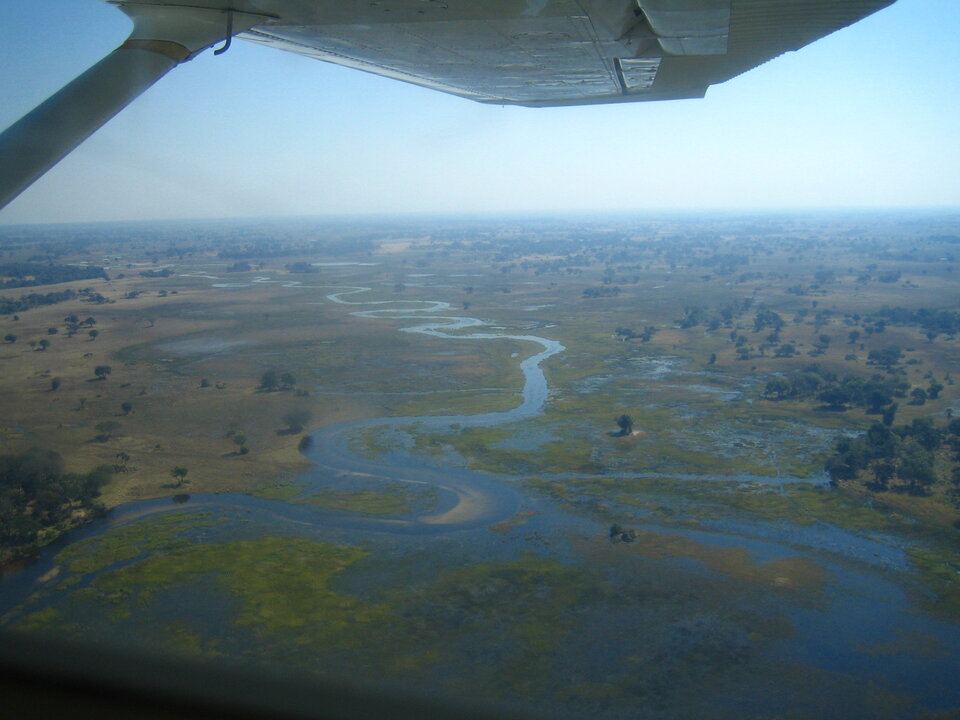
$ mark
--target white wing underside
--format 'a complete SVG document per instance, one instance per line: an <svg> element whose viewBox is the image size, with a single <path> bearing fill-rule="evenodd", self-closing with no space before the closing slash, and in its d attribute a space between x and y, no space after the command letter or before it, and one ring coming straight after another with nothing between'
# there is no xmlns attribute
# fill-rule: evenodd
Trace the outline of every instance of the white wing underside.
<svg viewBox="0 0 960 720"><path fill-rule="evenodd" d="M310 11L289 14L240 34L240 38L487 103L544 106L658 100L703 97L708 86L731 78L785 52L795 50L891 4L893 0L507 0L417 0L368 2L343 2L333 11L323 2L310 4ZM255 4L270 11L269 1Z"/></svg>

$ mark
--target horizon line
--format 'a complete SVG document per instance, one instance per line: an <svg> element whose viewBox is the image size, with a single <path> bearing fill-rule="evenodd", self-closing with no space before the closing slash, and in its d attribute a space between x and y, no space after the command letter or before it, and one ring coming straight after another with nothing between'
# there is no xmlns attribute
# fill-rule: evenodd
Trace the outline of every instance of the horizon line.
<svg viewBox="0 0 960 720"><path fill-rule="evenodd" d="M51 222L5 223L0 220L0 231L33 228L61 228L71 226L125 225L132 224L180 224L221 222L236 223L281 222L317 222L425 220L434 219L485 219L583 218L607 215L612 217L645 216L649 219L665 216L673 218L683 215L709 216L714 215L752 217L757 216L847 214L857 213L878 215L927 213L931 214L960 213L960 204L952 205L878 206L796 206L741 208L702 207L651 209L574 209L474 210L420 210L359 213L322 213L314 215L281 215L127 219L105 220L70 220Z"/></svg>

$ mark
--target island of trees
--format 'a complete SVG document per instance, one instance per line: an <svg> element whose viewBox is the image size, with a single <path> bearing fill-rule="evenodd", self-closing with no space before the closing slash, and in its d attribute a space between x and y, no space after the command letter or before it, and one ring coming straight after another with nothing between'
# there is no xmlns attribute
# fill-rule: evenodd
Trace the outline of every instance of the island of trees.
<svg viewBox="0 0 960 720"><path fill-rule="evenodd" d="M102 512L104 508L95 500L100 494L100 489L111 477L114 471L112 467L104 465L86 473L71 473L66 471L62 457L56 452L39 448L32 448L21 453L0 455L0 565L17 557L29 556L40 546L65 530L82 523Z"/></svg>
<svg viewBox="0 0 960 720"><path fill-rule="evenodd" d="M893 491L925 496L936 490L944 493L956 507L960 507L960 419L952 419L945 427L937 427L931 418L916 418L909 424L890 427L880 422L874 423L863 436L855 438L842 438L836 442L833 454L827 459L825 467L835 485L857 483L874 492Z"/></svg>

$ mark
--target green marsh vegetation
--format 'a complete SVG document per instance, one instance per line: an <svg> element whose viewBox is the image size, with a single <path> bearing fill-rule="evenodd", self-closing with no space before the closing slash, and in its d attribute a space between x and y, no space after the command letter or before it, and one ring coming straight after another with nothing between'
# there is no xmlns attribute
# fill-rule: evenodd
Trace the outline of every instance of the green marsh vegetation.
<svg viewBox="0 0 960 720"><path fill-rule="evenodd" d="M342 590L340 578L361 569L372 556L368 549L301 538L276 536L200 544L187 541L189 534L210 526L204 514L177 513L105 533L99 543L60 556L66 577L82 576L84 586L65 582L33 601L43 605L20 616L14 626L36 632L73 633L82 632L129 633L155 650L213 657L232 656L279 663L290 670L337 677L338 669L356 665L444 693L466 691L479 696L550 704L563 686L567 702L591 704L601 682L611 703L665 695L677 703L684 689L671 686L666 677L639 682L634 668L659 652L660 662L687 667L703 682L714 683L742 671L761 671L754 652L789 635L787 620L750 612L751 588L775 587L783 596L814 601L823 577L814 565L801 559L759 563L732 549L719 551L649 532L620 559L590 542L581 561L573 564L525 553L511 560L447 565L434 577L381 589L371 598ZM668 557L689 557L705 563L717 576L690 578L660 565ZM615 659L620 670L597 677L581 660L584 644ZM686 620L680 604L694 607L711 596L724 597L716 617L706 614ZM635 642L619 642L626 612L633 619L627 627ZM208 615L214 606L219 619L211 626ZM675 590L686 588L679 602Z"/></svg>
<svg viewBox="0 0 960 720"><path fill-rule="evenodd" d="M422 512L431 511L436 502L437 494L435 489L400 483L387 483L371 488L362 488L319 491L296 501L300 504L305 504L327 509L359 513L370 515L406 515L417 509Z"/></svg>

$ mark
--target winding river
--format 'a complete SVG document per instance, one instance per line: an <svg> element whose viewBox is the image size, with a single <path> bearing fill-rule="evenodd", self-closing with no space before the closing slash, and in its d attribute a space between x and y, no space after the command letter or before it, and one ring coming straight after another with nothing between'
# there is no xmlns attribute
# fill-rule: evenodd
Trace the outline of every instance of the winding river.
<svg viewBox="0 0 960 720"><path fill-rule="evenodd" d="M512 516L519 506L520 497L513 489L484 475L459 468L442 468L408 454L393 453L387 462L359 457L349 448L349 438L360 432L373 428L387 429L417 424L424 427L472 427L500 425L541 414L547 395L547 383L541 364L547 359L563 351L565 346L556 341L536 336L485 332L451 333L486 324L480 319L438 315L452 308L447 302L424 302L422 308L384 308L355 311L353 315L366 318L387 317L402 320L422 320L429 314L429 320L401 328L401 332L424 334L435 337L474 340L510 339L534 343L542 347L541 351L526 358L520 364L524 379L521 404L508 411L469 415L377 418L345 423L320 429L311 434L312 443L305 454L319 469L307 476L307 494L315 491L329 473L350 473L431 486L455 498L452 507L447 501L440 512L405 520L361 519L366 525L396 532L448 532L488 525ZM355 287L326 296L333 303L355 305L393 305L395 301L359 301L345 299L356 294L368 292L369 288Z"/></svg>

